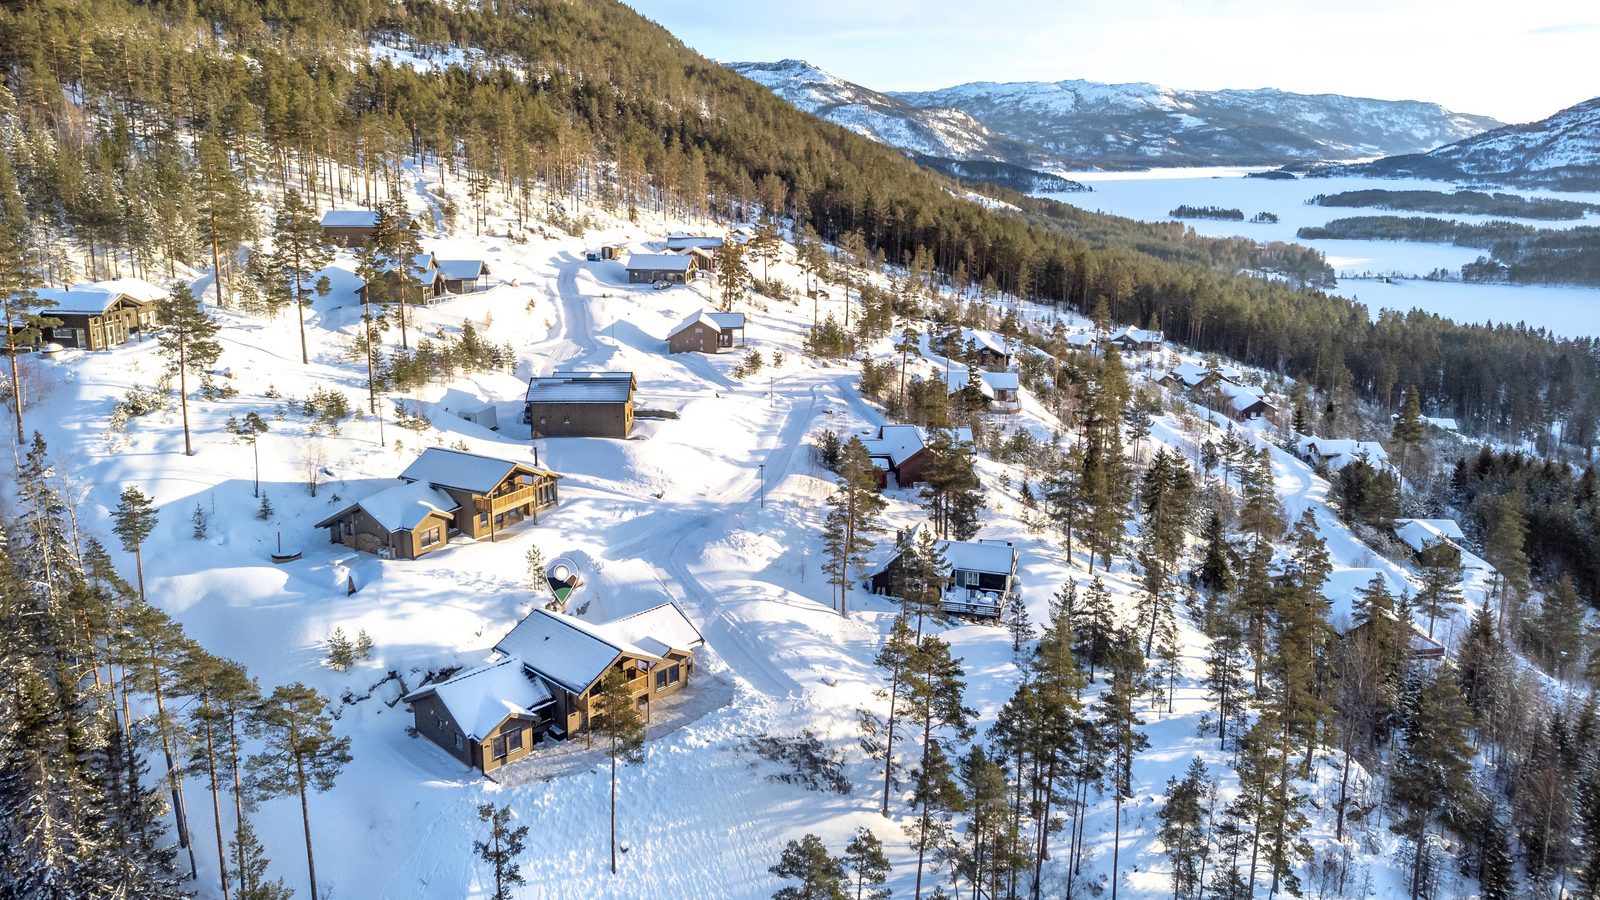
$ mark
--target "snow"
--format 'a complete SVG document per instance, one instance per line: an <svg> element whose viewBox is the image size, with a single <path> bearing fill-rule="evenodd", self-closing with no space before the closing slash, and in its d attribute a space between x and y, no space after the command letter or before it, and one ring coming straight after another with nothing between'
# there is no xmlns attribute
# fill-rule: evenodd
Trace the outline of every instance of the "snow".
<svg viewBox="0 0 1600 900"><path fill-rule="evenodd" d="M720 329L742 329L746 327L746 315L741 312L707 312L706 316L714 326Z"/></svg>
<svg viewBox="0 0 1600 900"><path fill-rule="evenodd" d="M1010 574L1015 570L1017 555L1014 545L1008 541L979 540L975 542L969 541L940 541L937 545L951 569L987 573Z"/></svg>
<svg viewBox="0 0 1600 900"><path fill-rule="evenodd" d="M445 448L431 447L424 450L418 458L401 473L400 479L486 495L496 487L522 463Z"/></svg>
<svg viewBox="0 0 1600 900"><path fill-rule="evenodd" d="M862 442L865 446L869 456L887 458L892 466L898 466L924 448L926 444L926 439L921 428L915 425L897 424L885 424L878 429L876 437L863 438Z"/></svg>
<svg viewBox="0 0 1600 900"><path fill-rule="evenodd" d="M690 650L704 643L703 637L675 603L664 603L641 612L615 619L599 626L599 630L625 645L631 644L646 648L651 645L666 649ZM656 656L664 655L657 651Z"/></svg>
<svg viewBox="0 0 1600 900"><path fill-rule="evenodd" d="M525 660L529 667L574 694L583 693L619 655L621 650L576 618L543 609L534 609L495 645L495 651Z"/></svg>
<svg viewBox="0 0 1600 900"><path fill-rule="evenodd" d="M376 211L360 209L331 209L324 212L321 219L321 223L324 228L337 227L364 227L368 228L377 226L379 215Z"/></svg>
<svg viewBox="0 0 1600 900"><path fill-rule="evenodd" d="M636 270L687 271L691 261L691 257L685 255L636 253L630 255L627 264L627 269Z"/></svg>
<svg viewBox="0 0 1600 900"><path fill-rule="evenodd" d="M447 495L426 483L405 483L388 488L354 503L390 532L413 529L431 514L453 515L460 506ZM329 519L340 517L349 508Z"/></svg>
<svg viewBox="0 0 1600 900"><path fill-rule="evenodd" d="M691 313L669 331L669 336L674 335L698 323L715 331L720 331L722 327L706 312L702 310Z"/></svg>
<svg viewBox="0 0 1600 900"><path fill-rule="evenodd" d="M33 290L34 296L43 300L53 301L56 305L45 310L46 314L52 313L94 315L103 313L120 298L125 296L143 303L154 302L167 296L168 291L137 278L126 277L117 279L73 285L65 288L37 288Z"/></svg>
<svg viewBox="0 0 1600 900"><path fill-rule="evenodd" d="M569 372L531 378L526 395L527 402L556 403L622 403L628 400L635 386L634 375L630 372Z"/></svg>
<svg viewBox="0 0 1600 900"><path fill-rule="evenodd" d="M487 273L487 269L482 260L474 259L440 259L435 262L442 276L449 280L462 280L469 281L478 279Z"/></svg>
<svg viewBox="0 0 1600 900"><path fill-rule="evenodd" d="M523 661L513 657L470 670L444 681L430 685L406 695L404 700L409 703L431 694L437 696L469 739L482 739L508 717L514 715L531 717L537 709L553 702L553 697L542 682L525 671Z"/></svg>

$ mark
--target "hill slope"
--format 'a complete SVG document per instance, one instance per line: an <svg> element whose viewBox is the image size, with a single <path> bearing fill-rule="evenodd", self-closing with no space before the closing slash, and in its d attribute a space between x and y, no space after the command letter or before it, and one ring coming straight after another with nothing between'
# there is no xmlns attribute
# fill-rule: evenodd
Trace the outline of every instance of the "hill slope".
<svg viewBox="0 0 1600 900"><path fill-rule="evenodd" d="M1600 98L1594 98L1561 111L1535 123L1507 126L1441 147L1427 153L1395 156L1357 166L1347 166L1317 170L1329 174L1357 174L1384 177L1416 177L1457 181L1481 181L1501 184L1574 190L1600 190Z"/></svg>

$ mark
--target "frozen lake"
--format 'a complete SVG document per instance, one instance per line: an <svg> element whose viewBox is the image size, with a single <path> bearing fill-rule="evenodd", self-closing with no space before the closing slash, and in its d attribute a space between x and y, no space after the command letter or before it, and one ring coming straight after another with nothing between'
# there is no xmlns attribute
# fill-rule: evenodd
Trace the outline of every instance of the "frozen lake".
<svg viewBox="0 0 1600 900"><path fill-rule="evenodd" d="M1350 216L1424 214L1361 208L1313 206L1306 202L1315 195L1367 189L1454 191L1456 184L1412 179L1327 178L1283 180L1244 177L1257 168L1177 168L1135 172L1069 172L1061 174L1091 186L1094 192L1041 195L1086 209L1149 221L1171 221L1170 211L1180 205L1237 208L1248 218L1260 212L1274 213L1280 221L1274 224L1204 219L1182 220L1198 234L1217 237L1243 236L1258 240L1306 243L1322 251L1340 278L1338 293L1359 299L1373 309L1420 309L1468 322L1524 323L1567 336L1600 336L1600 290L1587 288L1487 285L1410 281L1388 284L1359 276L1393 274L1420 275L1441 267L1455 271L1484 252L1445 244L1391 241L1327 240L1302 241L1295 236L1299 228ZM1545 196L1600 203L1600 193L1559 193L1543 191L1506 190L1527 196ZM1548 228L1600 225L1600 217L1592 214L1582 221L1513 220ZM1464 222L1509 218L1477 215L1447 215Z"/></svg>

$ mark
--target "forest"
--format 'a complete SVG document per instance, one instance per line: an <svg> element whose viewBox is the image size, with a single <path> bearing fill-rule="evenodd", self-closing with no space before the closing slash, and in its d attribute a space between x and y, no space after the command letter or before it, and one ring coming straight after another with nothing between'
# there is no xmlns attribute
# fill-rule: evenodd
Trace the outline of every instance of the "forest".
<svg viewBox="0 0 1600 900"><path fill-rule="evenodd" d="M1600 212L1599 204L1545 197L1530 197L1500 192L1492 193L1464 190L1447 193L1441 191L1368 189L1315 195L1307 203L1327 207L1358 207L1445 214L1476 214L1547 220L1578 220L1591 212Z"/></svg>
<svg viewBox="0 0 1600 900"><path fill-rule="evenodd" d="M1357 239L1400 240L1444 243L1490 250L1490 254L1464 266L1460 276L1467 281L1600 286L1600 227L1578 226L1568 229L1537 228L1523 223L1504 221L1472 223L1429 217L1366 216L1335 219L1321 226L1301 227L1296 235L1303 239Z"/></svg>
<svg viewBox="0 0 1600 900"><path fill-rule="evenodd" d="M52 281L70 280L51 251L76 240L105 267L161 268L170 259L198 260L254 236L256 224L240 214L197 215L197 206L239 204L244 182L260 173L281 188L369 202L395 159L415 157L476 185L521 194L517 185L546 184L558 192L587 192L634 213L652 199L680 212L728 218L755 208L782 209L831 241L898 263L923 248L946 280L1090 313L1102 306L1113 320L1163 329L1170 339L1309 381L1320 389L1392 405L1399 384L1416 383L1429 410L1454 416L1473 430L1509 437L1535 435L1566 419L1563 439L1586 448L1600 402L1591 343L1515 328L1456 324L1427 314L1369 316L1366 308L1323 292L1332 274L1313 250L1198 237L1176 224L1139 224L999 190L986 191L1020 208L1021 214L970 204L947 182L886 147L815 120L708 60L620 5L534 2L514 17L483 8L421 3L379 7L343 0L311 0L288 7L232 2L130 4L121 0L37 0L0 9L0 27L12 37L0 51L5 87L6 147L30 203L31 241L48 257ZM473 67L430 75L364 58L369 41L395 35L482 51ZM219 149L200 165L202 144Z"/></svg>

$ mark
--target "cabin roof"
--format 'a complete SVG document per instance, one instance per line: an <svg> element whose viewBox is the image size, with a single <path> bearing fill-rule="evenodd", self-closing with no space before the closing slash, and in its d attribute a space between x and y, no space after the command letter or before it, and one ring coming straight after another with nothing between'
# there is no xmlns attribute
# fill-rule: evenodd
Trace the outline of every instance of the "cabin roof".
<svg viewBox="0 0 1600 900"><path fill-rule="evenodd" d="M419 457L401 473L400 478L409 482L417 482L479 494L487 494L519 468L545 474L555 474L528 464L451 449L434 447L425 449Z"/></svg>
<svg viewBox="0 0 1600 900"><path fill-rule="evenodd" d="M922 430L915 425L897 424L881 425L875 438L861 438L869 456L887 458L893 466L898 466L925 447L925 439Z"/></svg>
<svg viewBox="0 0 1600 900"><path fill-rule="evenodd" d="M38 298L54 301L56 305L40 311L46 316L56 314L99 315L104 313L123 297L140 304L150 304L169 296L169 291L141 279L129 277L56 288L36 288L31 292Z"/></svg>
<svg viewBox="0 0 1600 900"><path fill-rule="evenodd" d="M1118 330L1109 336L1108 340L1113 341L1127 340L1137 343L1161 343L1164 335L1159 331L1130 327L1125 327Z"/></svg>
<svg viewBox="0 0 1600 900"><path fill-rule="evenodd" d="M1174 367L1170 373L1171 377L1182 382L1189 387L1195 387L1214 370L1203 364L1190 362L1184 362ZM1231 366L1223 365L1214 369L1225 380L1236 382L1243 376L1240 370Z"/></svg>
<svg viewBox="0 0 1600 900"><path fill-rule="evenodd" d="M993 399L997 391L1006 390L1016 391L1020 389L1019 374L1013 371L997 372L979 371L979 388L983 396ZM948 372L947 385L952 393L959 391L967 386L969 373L966 369L954 368Z"/></svg>
<svg viewBox="0 0 1600 900"><path fill-rule="evenodd" d="M952 569L1009 575L1014 571L1017 550L1011 542L990 539L975 541L938 541L939 548Z"/></svg>
<svg viewBox="0 0 1600 900"><path fill-rule="evenodd" d="M425 686L407 695L403 700L410 703L431 695L438 698L465 733L471 738L482 739L510 716L532 716L536 710L553 702L553 698L544 683L528 673L522 660L514 656L454 676L448 680Z"/></svg>
<svg viewBox="0 0 1600 900"><path fill-rule="evenodd" d="M743 329L746 325L746 315L741 312L709 312L705 315L722 330L731 329Z"/></svg>
<svg viewBox="0 0 1600 900"><path fill-rule="evenodd" d="M432 514L451 515L460 507L452 498L425 482L397 484L362 499L318 523L315 527L327 527L358 507L389 532L413 530Z"/></svg>
<svg viewBox="0 0 1600 900"><path fill-rule="evenodd" d="M722 327L705 311L699 310L691 314L670 330L669 337L674 336L695 325L700 324L713 331L720 332Z"/></svg>
<svg viewBox="0 0 1600 900"><path fill-rule="evenodd" d="M449 260L439 259L435 263L445 279L452 280L474 280L490 273L486 263L479 259L453 259Z"/></svg>
<svg viewBox="0 0 1600 900"><path fill-rule="evenodd" d="M379 217L378 211L360 209L332 209L323 213L320 224L324 227L365 228L376 227Z"/></svg>
<svg viewBox="0 0 1600 900"><path fill-rule="evenodd" d="M667 238L665 244L668 250L712 249L720 249L724 244L724 238L715 236L673 234Z"/></svg>
<svg viewBox="0 0 1600 900"><path fill-rule="evenodd" d="M678 271L687 272L691 262L691 257L684 255L666 254L635 253L630 255L625 269L637 271Z"/></svg>
<svg viewBox="0 0 1600 900"><path fill-rule="evenodd" d="M1010 352L1006 349L1005 338L1000 334L982 329L968 328L963 328L961 332L963 343L970 341L977 347L981 349L987 349L999 355L1009 356Z"/></svg>
<svg viewBox="0 0 1600 900"><path fill-rule="evenodd" d="M628 401L636 385L632 372L568 372L530 378L526 402L586 404L584 403L623 403Z"/></svg>
<svg viewBox="0 0 1600 900"><path fill-rule="evenodd" d="M689 650L704 640L676 605L669 602L601 624L593 624L575 617L542 609L535 609L500 640L495 649L502 653L523 659L530 668L576 695L585 691L623 654L659 663L670 650Z"/></svg>

